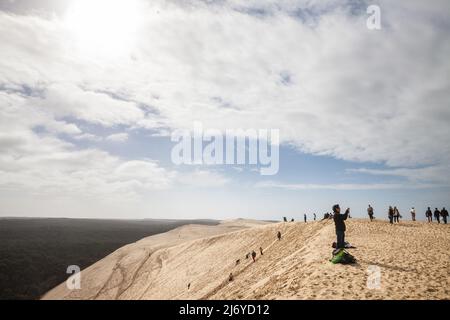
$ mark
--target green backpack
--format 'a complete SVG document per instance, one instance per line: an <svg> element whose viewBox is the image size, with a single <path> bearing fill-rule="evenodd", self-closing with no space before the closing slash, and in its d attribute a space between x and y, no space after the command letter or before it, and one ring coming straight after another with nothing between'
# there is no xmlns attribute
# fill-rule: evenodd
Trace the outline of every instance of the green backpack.
<svg viewBox="0 0 450 320"><path fill-rule="evenodd" d="M333 252L333 256L330 261L334 264L340 263L343 264L349 264L356 263L356 259L349 253L344 249L338 249L334 251Z"/></svg>

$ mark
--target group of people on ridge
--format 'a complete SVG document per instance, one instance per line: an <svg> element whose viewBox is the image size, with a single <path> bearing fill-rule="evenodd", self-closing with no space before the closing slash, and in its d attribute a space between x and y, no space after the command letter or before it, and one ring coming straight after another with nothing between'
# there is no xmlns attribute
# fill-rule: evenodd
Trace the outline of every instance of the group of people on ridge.
<svg viewBox="0 0 450 320"><path fill-rule="evenodd" d="M332 218L334 221L337 240L336 244L336 248L345 248L345 233L346 229L345 220L349 219L350 210L351 209L347 208L344 214L341 214L341 210L338 204L333 206L333 214L329 214L327 213L324 217L324 219ZM450 213L444 208L439 211L436 207L433 213L429 207L427 208L426 215L428 222L432 222L433 216L438 223L440 223L440 219L441 217L445 225L446 224ZM397 207L389 206L388 214L389 220L391 224L399 222L402 217ZM373 206L369 205L367 211L371 222L374 218L374 211ZM416 222L416 214L415 209L413 206L410 212L412 220Z"/></svg>
<svg viewBox="0 0 450 320"><path fill-rule="evenodd" d="M425 214L425 215L429 223L433 221L433 217L439 224L442 218L443 224L447 224L449 214L445 207L439 211L438 208L435 208L434 213L431 210L429 206ZM402 216L396 206L389 206L388 213L389 222L392 224L399 223ZM374 211L373 207L369 204L367 211L370 221L374 220ZM416 221L416 212L413 206L410 211L412 221Z"/></svg>
<svg viewBox="0 0 450 320"><path fill-rule="evenodd" d="M400 218L402 218L402 217L397 207L395 205L394 207L390 206L389 205L388 214L389 221L392 225L394 223L398 223L400 222Z"/></svg>
<svg viewBox="0 0 450 320"><path fill-rule="evenodd" d="M333 219L334 221L337 241L336 242L336 249L345 249L346 247L345 237L346 227L345 222L350 216L350 208L347 208L345 212L341 215L341 210L339 204L337 204L332 207L333 212L324 214L323 220L328 219ZM429 206L425 214L429 222L432 222L434 216L436 221L440 223L441 216L443 221L446 225L449 214L445 207L439 211L436 207L433 214ZM389 221L391 224L400 222L401 215L397 207L389 206L388 213ZM374 220L374 208L369 204L367 210L370 221ZM253 262L256 262L256 252L254 251L247 253L246 258L247 260L251 255ZM410 210L412 221L416 221L416 216L415 207ZM280 230L276 234L278 241L281 241L282 237ZM228 281L233 281L234 277L232 273L230 273ZM261 256L263 255L263 249L261 246L259 249ZM240 259L236 260L236 265L240 264ZM306 214L304 214L304 220L306 223L307 219ZM283 216L283 220L287 223L287 218ZM316 220L316 215L314 212L314 220ZM188 287L188 291L191 285L189 282ZM290 221L293 222L294 218Z"/></svg>
<svg viewBox="0 0 450 320"><path fill-rule="evenodd" d="M429 206L425 214L428 221L430 224L433 220L433 215L435 219L439 224L441 216L444 223L445 224L447 224L447 221L449 214L445 207L440 211L436 207L433 214L430 208Z"/></svg>

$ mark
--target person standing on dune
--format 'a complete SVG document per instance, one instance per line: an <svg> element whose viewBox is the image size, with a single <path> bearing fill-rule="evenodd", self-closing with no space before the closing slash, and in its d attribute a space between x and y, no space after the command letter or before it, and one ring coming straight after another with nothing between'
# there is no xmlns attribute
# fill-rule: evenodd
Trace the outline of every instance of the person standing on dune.
<svg viewBox="0 0 450 320"><path fill-rule="evenodd" d="M373 220L374 216L373 218L374 213L373 209L369 203L369 205L367 211L371 222L372 220L373 222Z"/></svg>
<svg viewBox="0 0 450 320"><path fill-rule="evenodd" d="M306 224L307 220L307 216L308 215L304 214L304 221Z"/></svg>
<svg viewBox="0 0 450 320"><path fill-rule="evenodd" d="M429 223L432 222L432 213L430 208L429 206L426 212L426 216Z"/></svg>
<svg viewBox="0 0 450 320"><path fill-rule="evenodd" d="M440 223L440 212L436 207L434 213L435 221L436 219L439 225Z"/></svg>
<svg viewBox="0 0 450 320"><path fill-rule="evenodd" d="M400 221L399 219L402 217L399 212L398 208L395 205L394 210L394 222L395 222L399 223Z"/></svg>
<svg viewBox="0 0 450 320"><path fill-rule="evenodd" d="M390 224L393 224L394 218L394 210L391 205L390 207L389 205L388 215Z"/></svg>
<svg viewBox="0 0 450 320"><path fill-rule="evenodd" d="M344 214L340 214L340 208L339 204L337 204L332 207L334 213L333 218L335 225L336 234L337 238L336 247L338 249L345 248L345 234L346 228L345 221L348 217L350 210L351 209L347 208Z"/></svg>
<svg viewBox="0 0 450 320"><path fill-rule="evenodd" d="M413 206L411 210L410 210L412 221L416 221L416 214L415 209Z"/></svg>
<svg viewBox="0 0 450 320"><path fill-rule="evenodd" d="M445 208L445 206L441 211L441 215L443 219L445 225L446 223L447 225L447 218L449 215L448 211Z"/></svg>

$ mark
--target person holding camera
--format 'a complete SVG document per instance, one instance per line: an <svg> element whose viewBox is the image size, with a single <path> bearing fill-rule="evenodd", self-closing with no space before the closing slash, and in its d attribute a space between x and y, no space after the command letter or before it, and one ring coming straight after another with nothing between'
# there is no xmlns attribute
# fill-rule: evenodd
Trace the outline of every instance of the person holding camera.
<svg viewBox="0 0 450 320"><path fill-rule="evenodd" d="M334 213L333 217L335 225L337 239L336 248L345 248L345 234L346 228L345 221L350 213L350 209L348 207L343 215L340 212L340 208L339 204L337 204L333 206L333 213Z"/></svg>

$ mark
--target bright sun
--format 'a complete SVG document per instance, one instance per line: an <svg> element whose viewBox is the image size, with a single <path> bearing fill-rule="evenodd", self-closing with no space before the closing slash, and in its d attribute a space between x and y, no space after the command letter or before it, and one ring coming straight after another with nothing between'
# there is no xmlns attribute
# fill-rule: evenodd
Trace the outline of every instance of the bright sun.
<svg viewBox="0 0 450 320"><path fill-rule="evenodd" d="M78 49L84 53L94 54L103 57L116 57L130 52L135 44L138 27L140 20L140 15L137 0L75 0L68 10L65 19L65 23L75 42Z"/></svg>

